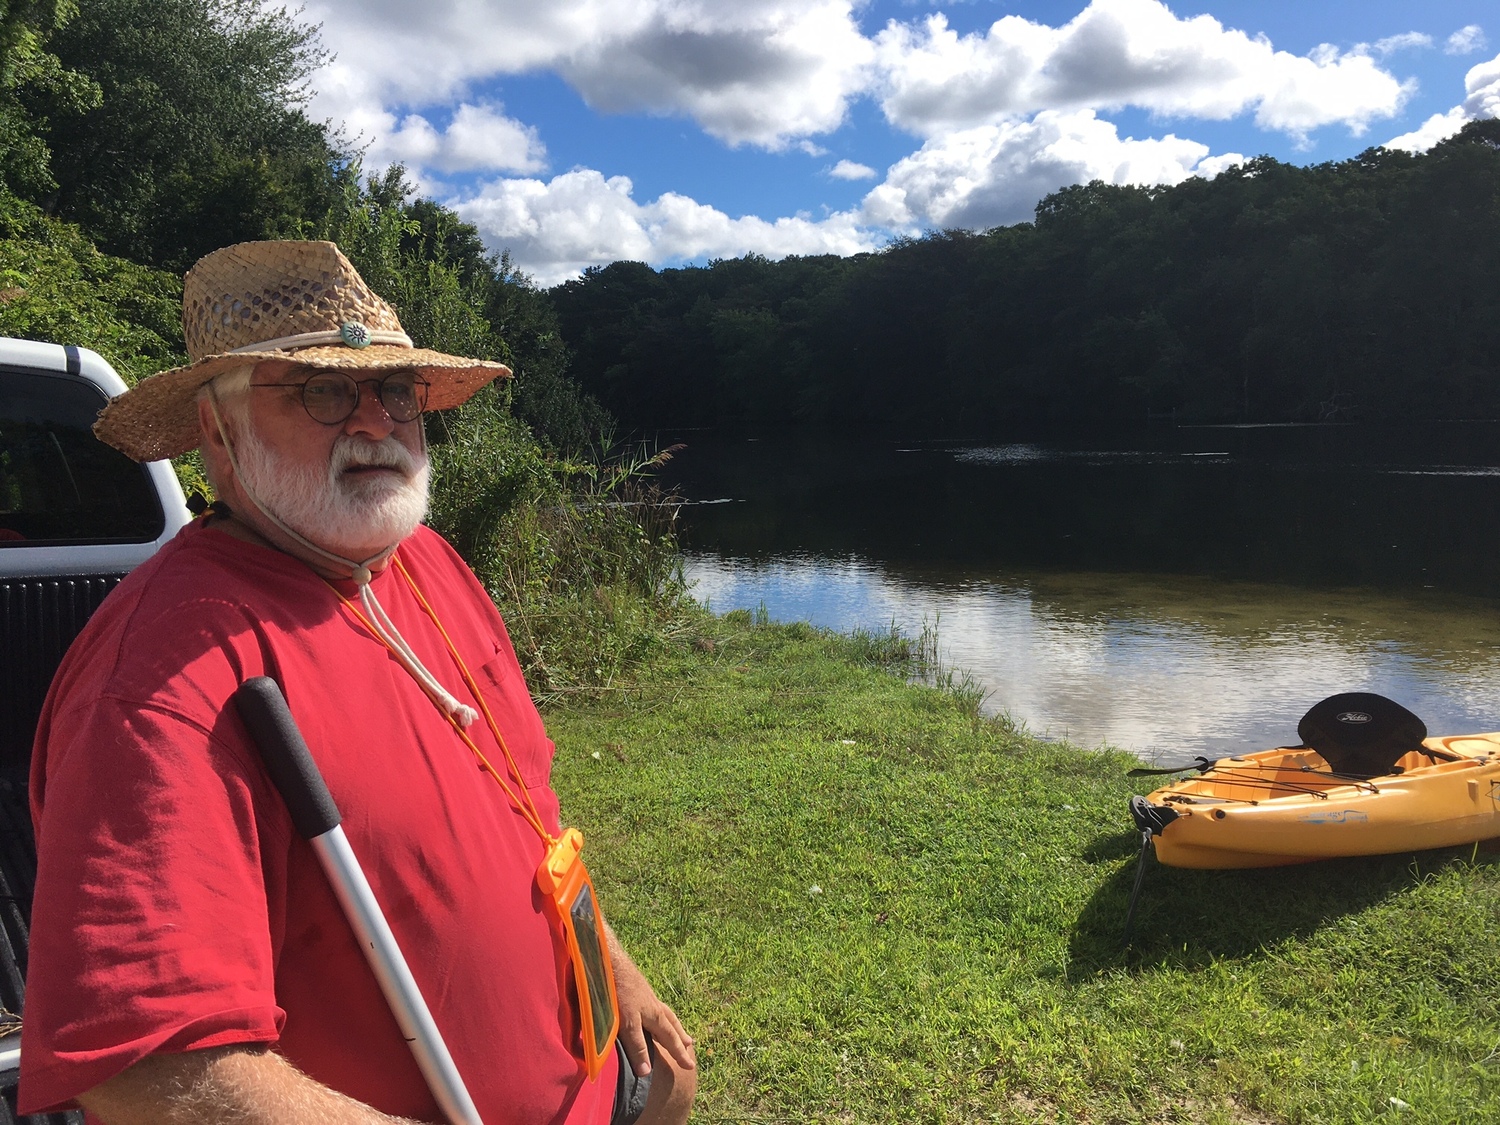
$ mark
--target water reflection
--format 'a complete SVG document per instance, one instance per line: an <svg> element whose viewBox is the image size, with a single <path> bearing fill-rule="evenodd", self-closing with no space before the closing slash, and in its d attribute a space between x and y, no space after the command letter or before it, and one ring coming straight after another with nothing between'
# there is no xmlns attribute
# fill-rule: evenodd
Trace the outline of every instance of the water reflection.
<svg viewBox="0 0 1500 1125"><path fill-rule="evenodd" d="M761 558L798 552L911 564L969 562L981 568L1190 574L1309 586L1431 589L1489 597L1500 587L1500 425L1475 423L1431 426L1417 436L1334 426L1176 428L1105 440L990 442L954 439L911 441L864 433L785 430L756 439L705 431L670 435L688 446L671 464L672 479L692 501L733 500L716 506L692 506L685 512L691 547L728 556Z"/></svg>
<svg viewBox="0 0 1500 1125"><path fill-rule="evenodd" d="M1003 441L785 429L756 435L700 431L669 436L689 444L672 464L672 481L690 501L683 513L697 592L720 610L764 604L776 619L804 619L842 630L898 624L912 635L938 617L946 660L973 673L990 692L988 709L1008 712L1039 733L1167 756L1249 750L1295 739L1296 719L1318 699L1338 691L1371 690L1397 698L1440 733L1500 729L1500 477L1500 425L1465 422L1399 434L1346 426L1181 427L1106 438Z"/></svg>
<svg viewBox="0 0 1500 1125"><path fill-rule="evenodd" d="M911 636L936 620L945 661L970 671L988 690L987 712L1007 712L1039 733L1093 746L1103 743L1166 759L1252 750L1294 739L1297 720L1317 700L1339 691L1370 690L1396 698L1422 716L1435 733L1500 728L1494 689L1500 681L1500 611L1487 602L1401 599L1367 591L1318 592L1234 581L1090 573L1004 576L953 568L900 569L863 560L792 556L757 562L699 553L690 556L688 570L698 595L719 610L764 606L775 620L805 620L842 631L897 624Z"/></svg>

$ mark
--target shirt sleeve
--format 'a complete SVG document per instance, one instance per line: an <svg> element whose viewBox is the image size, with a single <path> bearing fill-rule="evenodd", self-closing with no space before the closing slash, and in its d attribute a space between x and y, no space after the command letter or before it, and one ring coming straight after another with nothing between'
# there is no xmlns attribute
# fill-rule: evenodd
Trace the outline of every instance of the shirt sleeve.
<svg viewBox="0 0 1500 1125"><path fill-rule="evenodd" d="M149 1054L276 1040L285 1016L275 1000L274 971L283 928L289 825L257 762L251 760L238 716L221 715L213 730L166 710L105 697L55 717L44 776L37 779L38 870L31 932L20 1097L23 1114L57 1109Z"/></svg>

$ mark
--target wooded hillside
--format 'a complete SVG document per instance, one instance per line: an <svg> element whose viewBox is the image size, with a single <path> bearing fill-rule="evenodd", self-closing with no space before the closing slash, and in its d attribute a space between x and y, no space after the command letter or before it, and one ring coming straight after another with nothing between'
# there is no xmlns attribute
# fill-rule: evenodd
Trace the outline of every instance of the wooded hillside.
<svg viewBox="0 0 1500 1125"><path fill-rule="evenodd" d="M0 331L94 341L127 375L153 369L180 345L168 314L181 271L204 252L245 238L318 237L337 239L421 344L507 361L518 373L500 399L545 445L577 451L596 439L612 412L630 428L760 421L887 422L973 430L1003 426L1134 424L1152 417L1189 421L1290 421L1500 417L1500 120L1475 122L1422 157L1374 148L1351 160L1302 168L1262 157L1215 177L1157 189L1080 185L1042 199L1034 222L985 232L943 231L853 258L738 259L667 271L620 261L542 294L447 207L415 196L398 168L368 179L350 142L306 115L307 80L324 58L315 29L288 10L249 0L30 0L5 5L0 21Z"/></svg>
<svg viewBox="0 0 1500 1125"><path fill-rule="evenodd" d="M1038 204L1035 222L986 232L944 231L855 258L740 259L660 272L630 261L602 267L551 291L574 359L572 376L629 425L644 426L773 421L885 422L971 429L1019 423L1132 424L1149 416L1219 422L1500 417L1500 119L1473 123L1423 157L1374 148L1351 160L1300 168L1264 156L1216 177L1163 188L1080 186L1058 191Z"/></svg>

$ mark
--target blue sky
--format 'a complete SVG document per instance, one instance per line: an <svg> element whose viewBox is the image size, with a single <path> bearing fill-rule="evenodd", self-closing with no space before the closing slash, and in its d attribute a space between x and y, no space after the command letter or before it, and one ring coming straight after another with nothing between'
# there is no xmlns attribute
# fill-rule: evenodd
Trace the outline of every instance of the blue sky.
<svg viewBox="0 0 1500 1125"><path fill-rule="evenodd" d="M1301 2L1110 0L1017 3L1001 0L340 0L310 0L305 9L335 60L313 78L312 110L364 144L368 168L403 162L424 192L452 206L544 286L625 257L661 266L745 254L853 253L935 227L986 227L1026 220L1043 194L1075 182L1174 183L1264 153L1298 164L1341 159L1380 143L1420 151L1477 117L1500 116L1500 20L1492 0Z"/></svg>

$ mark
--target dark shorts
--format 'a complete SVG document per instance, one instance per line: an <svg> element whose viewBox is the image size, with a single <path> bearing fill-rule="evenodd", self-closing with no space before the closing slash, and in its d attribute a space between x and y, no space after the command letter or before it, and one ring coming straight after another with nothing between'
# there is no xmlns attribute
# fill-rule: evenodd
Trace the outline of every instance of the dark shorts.
<svg viewBox="0 0 1500 1125"><path fill-rule="evenodd" d="M641 1077L635 1076L623 1048L617 1040L616 1049L619 1060L618 1077L610 1125L633 1125L640 1117L645 1107L652 1080L652 1074ZM648 1056L654 1069L657 1063L657 1051L650 1035L646 1034Z"/></svg>

